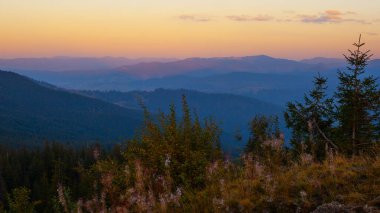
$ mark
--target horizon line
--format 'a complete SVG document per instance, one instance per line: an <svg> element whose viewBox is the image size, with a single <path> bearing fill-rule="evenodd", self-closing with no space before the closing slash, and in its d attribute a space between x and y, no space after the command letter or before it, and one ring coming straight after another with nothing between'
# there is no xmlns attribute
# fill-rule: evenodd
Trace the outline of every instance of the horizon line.
<svg viewBox="0 0 380 213"><path fill-rule="evenodd" d="M203 57L199 56L181 57L163 57L147 56L139 57L117 56L111 56L107 55L103 56L97 56L85 55L81 56L77 55L64 55L44 56L40 56L32 57L34 56L11 57L0 57L0 60L6 60L29 59L108 59L106 58L115 59L140 60L155 60L159 59L160 60L177 61L191 59L214 59L221 58L219 59L228 58L234 58L239 59L237 58L254 57L267 57L275 59L283 59L295 61L300 61L314 59L326 59L345 60L342 53L342 58L336 57L331 57L317 56L298 59L283 57L275 57L270 55L264 54L255 55L229 56L211 56ZM370 60L376 60L380 58L374 58Z"/></svg>

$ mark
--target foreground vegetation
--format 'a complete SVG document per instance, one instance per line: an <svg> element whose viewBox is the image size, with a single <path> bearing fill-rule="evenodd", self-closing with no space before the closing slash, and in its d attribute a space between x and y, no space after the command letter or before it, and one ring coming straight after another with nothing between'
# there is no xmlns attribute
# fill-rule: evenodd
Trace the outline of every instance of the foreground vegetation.
<svg viewBox="0 0 380 213"><path fill-rule="evenodd" d="M260 158L249 154L245 155L240 162L231 162L220 158L208 161L200 157L191 165L175 163L178 159L166 157L152 164L157 168L148 165L155 155L149 159L129 157L129 151L119 150L113 153L101 154L99 148L95 146L84 152L73 152L61 145L47 145L44 152L23 151L18 157L13 157L7 164L12 166L3 173L2 188L9 184L9 188L17 187L2 197L4 208L11 212L253 212L309 212L326 203L338 202L350 209L363 210L375 209L380 204L376 200L380 193L380 157L355 156L350 158L340 154L329 154L325 160L321 161L308 154L304 154L293 160L290 151L281 147L281 140L268 143L262 147L266 150ZM58 152L50 156L44 156L54 150ZM186 163L191 157L181 156ZM2 155L2 167L6 156ZM52 166L44 169L43 165ZM19 162L24 158L26 162ZM178 166L186 168L182 170Z"/></svg>
<svg viewBox="0 0 380 213"><path fill-rule="evenodd" d="M238 159L230 159L223 155L219 140L220 130L213 120L200 121L196 115L191 112L184 97L182 103L182 115L180 120L172 105L168 114L151 115L145 108L145 120L140 132L123 146L115 146L113 150L103 151L100 146L94 145L80 150L57 144L47 144L42 148L34 150L12 149L0 146L0 183L2 211L7 212L206 212L308 212L316 210L318 212L333 212L373 212L380 211L380 179L379 114L380 93L374 77L364 75L365 67L370 57L369 52L361 52L360 48L364 45L360 41L354 45L358 48L347 57L348 67L347 72L339 72L340 84L334 97L328 97L325 92L327 79L317 75L314 83L315 87L305 98L305 103L289 103L285 116L288 126L293 132L290 147L284 145L284 137L279 129L277 117L256 116L250 123L251 136L247 144L244 154Z"/></svg>

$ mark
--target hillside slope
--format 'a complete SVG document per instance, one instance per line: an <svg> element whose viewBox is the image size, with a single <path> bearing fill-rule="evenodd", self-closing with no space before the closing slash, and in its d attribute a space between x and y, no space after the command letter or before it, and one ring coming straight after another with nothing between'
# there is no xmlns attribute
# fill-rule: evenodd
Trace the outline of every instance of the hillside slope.
<svg viewBox="0 0 380 213"><path fill-rule="evenodd" d="M142 116L141 112L137 110L131 110L98 100L71 93L63 90L45 86L30 79L14 73L0 71L0 140L4 143L29 142L41 142L44 140L51 140L73 142L86 142L90 141L111 142L118 140L122 140L130 136L134 133L135 128L139 126Z"/></svg>

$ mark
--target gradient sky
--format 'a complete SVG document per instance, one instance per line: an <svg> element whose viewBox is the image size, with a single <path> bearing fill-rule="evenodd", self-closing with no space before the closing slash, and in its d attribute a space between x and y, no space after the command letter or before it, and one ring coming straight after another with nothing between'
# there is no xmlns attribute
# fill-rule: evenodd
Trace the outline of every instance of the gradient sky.
<svg viewBox="0 0 380 213"><path fill-rule="evenodd" d="M364 40L377 58L380 58L380 11L379 0L240 0L0 0L0 57L6 58L19 57L38 57L63 55L68 56L112 56L141 57L173 57L177 58L192 57L236 56L266 54L270 56L297 59L319 56L330 57L340 57L362 32Z"/></svg>

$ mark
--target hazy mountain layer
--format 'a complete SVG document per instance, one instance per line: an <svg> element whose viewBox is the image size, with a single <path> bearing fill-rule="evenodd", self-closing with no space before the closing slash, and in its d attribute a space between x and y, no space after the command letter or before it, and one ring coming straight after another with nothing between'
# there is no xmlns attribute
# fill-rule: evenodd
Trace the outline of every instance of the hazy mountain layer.
<svg viewBox="0 0 380 213"><path fill-rule="evenodd" d="M181 88L206 92L235 94L258 98L268 102L283 105L288 101L293 100L299 100L306 91L311 88L313 76L319 72L329 78L329 84L332 89L337 85L336 71L344 68L344 60L339 59L319 58L297 61L282 59L277 59L266 56L250 56L252 57L230 58L195 58L176 61L172 62L148 63L143 63L107 70L103 70L67 72L28 71L22 73L32 78L51 83L60 87L79 90L117 90L122 91L145 90L153 90L158 88L181 89ZM368 66L368 73L378 75L376 70L380 70L380 60L372 60Z"/></svg>
<svg viewBox="0 0 380 213"><path fill-rule="evenodd" d="M18 70L29 71L33 70L42 71L61 71L96 70L106 70L111 69L117 67L128 65L132 65L144 62L165 62L172 61L175 59L153 58L149 58L133 59L121 57L103 57L99 58L93 57L53 57L51 58L26 58L4 59L0 59L0 66L2 69L13 70Z"/></svg>

